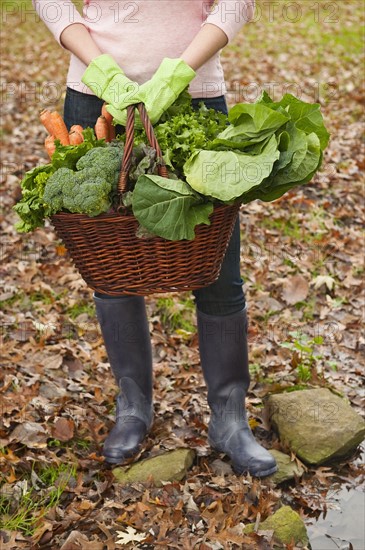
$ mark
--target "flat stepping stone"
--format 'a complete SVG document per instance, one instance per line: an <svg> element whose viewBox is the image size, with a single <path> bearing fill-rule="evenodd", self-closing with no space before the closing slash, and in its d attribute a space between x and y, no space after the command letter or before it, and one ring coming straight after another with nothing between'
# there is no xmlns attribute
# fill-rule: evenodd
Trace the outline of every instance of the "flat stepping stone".
<svg viewBox="0 0 365 550"><path fill-rule="evenodd" d="M195 457L195 452L190 449L182 448L167 452L157 456L139 461L129 466L119 467L113 469L113 473L118 482L122 484L127 484L135 482L143 482L148 481L152 478L154 485L158 487L162 486L163 482L174 481L181 481L186 475L188 470L193 464Z"/></svg>

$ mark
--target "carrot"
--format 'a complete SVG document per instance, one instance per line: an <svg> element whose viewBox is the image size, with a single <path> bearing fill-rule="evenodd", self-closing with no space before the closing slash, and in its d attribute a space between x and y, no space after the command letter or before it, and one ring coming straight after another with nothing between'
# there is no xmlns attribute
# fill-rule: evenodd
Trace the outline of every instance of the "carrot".
<svg viewBox="0 0 365 550"><path fill-rule="evenodd" d="M55 138L53 135L46 136L44 144L46 151L51 159L56 149L55 142L54 144Z"/></svg>
<svg viewBox="0 0 365 550"><path fill-rule="evenodd" d="M70 142L67 128L60 114L55 111L54 110L51 114L51 118L53 127L53 134L57 140L58 139L59 139L62 145L69 145Z"/></svg>
<svg viewBox="0 0 365 550"><path fill-rule="evenodd" d="M73 131L78 132L79 132L81 135L84 129L81 125L72 125L70 129L70 133L75 132Z"/></svg>
<svg viewBox="0 0 365 550"><path fill-rule="evenodd" d="M102 107L101 114L101 115L105 117L108 123L111 124L113 119L112 115L107 111L106 107L106 103L104 103Z"/></svg>
<svg viewBox="0 0 365 550"><path fill-rule="evenodd" d="M77 145L83 142L84 140L83 135L78 131L70 131L69 136L69 140L71 145Z"/></svg>
<svg viewBox="0 0 365 550"><path fill-rule="evenodd" d="M109 132L109 136L110 140L114 139L115 137L116 132L115 131L115 127L113 124L113 118L111 114L106 110L106 103L104 103L102 107L102 109L101 113L106 119L108 124Z"/></svg>
<svg viewBox="0 0 365 550"><path fill-rule="evenodd" d="M101 116L99 116L95 125L95 132L97 139L100 139L105 138L106 141L110 141L109 136L109 128L108 123L106 119L102 114Z"/></svg>
<svg viewBox="0 0 365 550"><path fill-rule="evenodd" d="M46 109L44 109L40 114L40 120L43 125L46 129L50 135L53 135L53 125L50 111Z"/></svg>

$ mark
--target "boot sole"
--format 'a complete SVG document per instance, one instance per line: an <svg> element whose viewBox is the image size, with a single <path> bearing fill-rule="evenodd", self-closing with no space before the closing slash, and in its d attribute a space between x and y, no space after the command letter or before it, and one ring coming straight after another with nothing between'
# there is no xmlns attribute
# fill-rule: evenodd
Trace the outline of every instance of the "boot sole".
<svg viewBox="0 0 365 550"><path fill-rule="evenodd" d="M119 456L112 456L108 455L103 452L101 453L104 457L106 462L110 464L127 464L133 461L136 456L140 453L144 442L148 435L152 427L154 419L153 414L151 420L146 429L146 432L137 448L133 449L133 450Z"/></svg>
<svg viewBox="0 0 365 550"><path fill-rule="evenodd" d="M118 457L113 456L113 457L103 454L104 457L106 462L110 464L126 464L133 461L136 456L137 456L141 449L139 447L136 451L131 454L126 455L122 455Z"/></svg>
<svg viewBox="0 0 365 550"><path fill-rule="evenodd" d="M235 465L232 460L232 467L235 473L241 475L248 473L254 477L259 477L259 478L268 476L273 474L278 471L277 465L274 466L265 470L257 471L250 470L248 467L244 468L245 467ZM213 444L208 437L208 443L210 444L211 448L215 450L216 452L223 453L230 458L226 451Z"/></svg>
<svg viewBox="0 0 365 550"><path fill-rule="evenodd" d="M276 465L275 467L269 469L256 472L251 471L248 469L237 468L232 463L233 469L237 474L242 475L248 472L251 476L260 478L269 476L277 472L278 469Z"/></svg>

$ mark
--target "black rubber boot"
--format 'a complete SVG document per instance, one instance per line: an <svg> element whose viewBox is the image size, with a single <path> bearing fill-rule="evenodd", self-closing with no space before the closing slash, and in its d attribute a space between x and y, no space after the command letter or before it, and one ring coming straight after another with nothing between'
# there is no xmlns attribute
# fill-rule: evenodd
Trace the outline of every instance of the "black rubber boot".
<svg viewBox="0 0 365 550"><path fill-rule="evenodd" d="M245 399L250 381L248 362L247 333L247 313L245 309L235 314L227 316L215 316L204 314L198 310L197 315L200 355L202 368L208 391L208 401L211 411L211 416L208 432L208 440L211 446L218 451L226 453L230 457L235 472L240 474L247 472L256 477L263 477L274 473L277 469L276 462L272 455L256 441L248 424L245 406Z"/></svg>
<svg viewBox="0 0 365 550"><path fill-rule="evenodd" d="M107 462L115 464L133 456L137 453L152 424L153 418L152 387L152 355L148 322L146 312L144 298L137 296L129 296L113 298L104 298L94 295L96 310L110 364L120 390L116 405L116 423L104 442L103 453Z"/></svg>

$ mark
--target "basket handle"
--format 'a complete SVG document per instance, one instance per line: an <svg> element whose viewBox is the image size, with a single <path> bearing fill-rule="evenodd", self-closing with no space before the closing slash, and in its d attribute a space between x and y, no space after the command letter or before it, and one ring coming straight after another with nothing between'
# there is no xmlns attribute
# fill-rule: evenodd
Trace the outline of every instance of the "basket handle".
<svg viewBox="0 0 365 550"><path fill-rule="evenodd" d="M155 136L151 122L148 116L147 112L143 103L139 103L134 105L129 105L127 108L126 138L120 174L118 184L118 193L121 194L127 190L128 184L128 178L131 162L134 139L134 131L135 107L137 107L139 112L142 123L145 129L148 140L152 148L156 149L157 156L158 174L163 177L168 177L168 173L162 154L160 147Z"/></svg>

